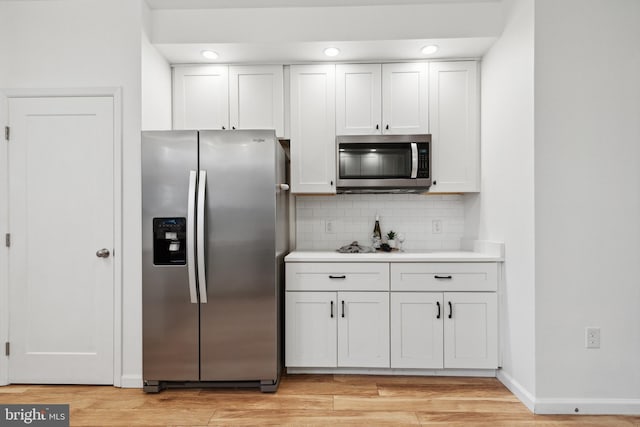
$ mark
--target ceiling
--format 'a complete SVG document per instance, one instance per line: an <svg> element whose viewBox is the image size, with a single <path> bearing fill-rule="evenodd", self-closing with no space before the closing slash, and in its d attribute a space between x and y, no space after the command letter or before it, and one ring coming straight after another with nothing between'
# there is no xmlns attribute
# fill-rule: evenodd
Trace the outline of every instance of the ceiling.
<svg viewBox="0 0 640 427"><path fill-rule="evenodd" d="M149 31L151 42L171 64L217 63L242 64L272 63L285 64L316 62L383 62L431 59L458 59L481 58L496 40L501 30L501 0L145 0L150 7L151 27ZM439 45L439 52L428 56L421 54L421 48L431 44ZM201 50L213 50L221 56L216 60L207 60L201 56ZM340 48L340 56L329 58L322 53L329 46ZM260 27L266 20L271 27ZM241 28L249 21L249 28Z"/></svg>
<svg viewBox="0 0 640 427"><path fill-rule="evenodd" d="M453 39L396 40L343 42L298 42L271 44L239 43L167 44L155 44L156 49L172 64L219 63L250 64L262 63L286 64L316 62L393 62L413 60L456 58L457 59L481 58L496 40L492 36L483 38ZM440 46L437 53L427 56L420 54L421 48L431 43ZM203 50L213 50L221 56L217 62L203 58L200 53ZM330 58L323 54L323 49L329 46L336 47L341 51L339 56Z"/></svg>
<svg viewBox="0 0 640 427"><path fill-rule="evenodd" d="M399 5L449 3L494 3L501 0L145 0L151 9L213 9L236 8L270 8L293 7L343 7L360 6L383 5Z"/></svg>

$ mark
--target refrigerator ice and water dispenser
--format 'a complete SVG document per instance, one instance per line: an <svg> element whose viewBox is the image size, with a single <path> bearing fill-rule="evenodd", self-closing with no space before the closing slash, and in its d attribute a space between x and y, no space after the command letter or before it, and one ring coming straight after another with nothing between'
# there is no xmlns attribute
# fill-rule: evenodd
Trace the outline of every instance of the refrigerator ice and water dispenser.
<svg viewBox="0 0 640 427"><path fill-rule="evenodd" d="M182 217L174 217L172 218L153 218L153 253L154 265L186 265L186 219Z"/></svg>

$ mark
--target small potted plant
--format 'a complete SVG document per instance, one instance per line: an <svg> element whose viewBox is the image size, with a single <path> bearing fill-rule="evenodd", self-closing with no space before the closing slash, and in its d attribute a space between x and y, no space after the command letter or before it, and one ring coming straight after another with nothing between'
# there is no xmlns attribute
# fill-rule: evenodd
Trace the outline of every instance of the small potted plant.
<svg viewBox="0 0 640 427"><path fill-rule="evenodd" d="M396 242L395 240L396 236L396 232L395 232L392 230L391 230L387 233L386 238L387 236L387 243L391 248L395 248L396 246Z"/></svg>

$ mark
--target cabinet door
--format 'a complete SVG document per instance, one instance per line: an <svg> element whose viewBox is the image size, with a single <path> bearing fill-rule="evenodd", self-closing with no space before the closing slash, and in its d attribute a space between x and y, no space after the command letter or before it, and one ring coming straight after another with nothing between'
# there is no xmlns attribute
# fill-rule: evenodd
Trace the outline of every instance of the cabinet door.
<svg viewBox="0 0 640 427"><path fill-rule="evenodd" d="M229 127L228 85L228 67L215 65L211 66L199 66L177 67L173 68L173 129L225 129Z"/></svg>
<svg viewBox="0 0 640 427"><path fill-rule="evenodd" d="M430 125L432 137L432 153L433 183L430 192L479 192L480 180L479 103L477 62L472 61L463 61L459 62L430 62Z"/></svg>
<svg viewBox="0 0 640 427"><path fill-rule="evenodd" d="M338 366L345 367L390 367L389 354L389 292L338 292Z"/></svg>
<svg viewBox="0 0 640 427"><path fill-rule="evenodd" d="M337 320L338 312L335 292L286 292L285 305L285 364L289 367L336 367L337 347Z"/></svg>
<svg viewBox="0 0 640 427"><path fill-rule="evenodd" d="M392 292L391 297L391 368L420 368L437 369L443 367L443 293L434 293Z"/></svg>
<svg viewBox="0 0 640 427"><path fill-rule="evenodd" d="M336 69L336 130L338 135L372 135L381 133L381 66L377 64L337 64Z"/></svg>
<svg viewBox="0 0 640 427"><path fill-rule="evenodd" d="M291 157L290 169L291 173L291 193L316 193L333 194L337 191L335 186L336 166L335 135L335 65L292 65L290 69L291 141L290 147Z"/></svg>
<svg viewBox="0 0 640 427"><path fill-rule="evenodd" d="M276 129L276 135L280 137L284 136L283 77L283 66L273 65L275 66L229 66L229 97L230 125L232 129Z"/></svg>
<svg viewBox="0 0 640 427"><path fill-rule="evenodd" d="M382 114L383 134L429 134L428 117L428 69L426 63L402 63L400 64L382 64Z"/></svg>
<svg viewBox="0 0 640 427"><path fill-rule="evenodd" d="M444 293L444 313L446 317L444 323L444 335L445 357L444 368L457 368L496 369L498 364L498 336L497 313L497 293L452 292L454 293Z"/></svg>

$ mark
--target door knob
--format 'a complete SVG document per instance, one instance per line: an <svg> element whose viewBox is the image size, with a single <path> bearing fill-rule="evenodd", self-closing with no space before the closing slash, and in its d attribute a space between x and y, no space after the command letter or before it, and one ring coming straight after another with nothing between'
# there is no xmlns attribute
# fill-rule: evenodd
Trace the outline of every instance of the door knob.
<svg viewBox="0 0 640 427"><path fill-rule="evenodd" d="M96 256L102 258L108 258L110 255L110 251L106 248L102 248L96 252Z"/></svg>

